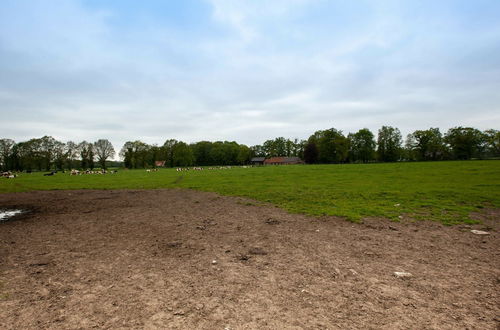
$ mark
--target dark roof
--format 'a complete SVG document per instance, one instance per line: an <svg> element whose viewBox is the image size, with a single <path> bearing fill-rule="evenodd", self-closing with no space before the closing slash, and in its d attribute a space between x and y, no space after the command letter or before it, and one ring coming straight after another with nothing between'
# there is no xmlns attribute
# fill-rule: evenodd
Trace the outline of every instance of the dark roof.
<svg viewBox="0 0 500 330"><path fill-rule="evenodd" d="M251 159L251 162L263 162L265 159L265 157L255 157Z"/></svg>

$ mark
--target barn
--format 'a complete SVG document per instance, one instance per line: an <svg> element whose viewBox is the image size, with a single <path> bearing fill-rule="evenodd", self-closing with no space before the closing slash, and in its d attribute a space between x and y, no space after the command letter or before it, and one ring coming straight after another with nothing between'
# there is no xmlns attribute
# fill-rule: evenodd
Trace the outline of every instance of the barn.
<svg viewBox="0 0 500 330"><path fill-rule="evenodd" d="M265 160L265 157L252 157L250 161L252 165L263 165Z"/></svg>
<svg viewBox="0 0 500 330"><path fill-rule="evenodd" d="M303 164L304 162L298 157L272 157L268 159L265 159L264 164L265 165L286 165L299 164Z"/></svg>
<svg viewBox="0 0 500 330"><path fill-rule="evenodd" d="M155 167L164 167L166 162L167 161L162 160L164 161L155 161Z"/></svg>

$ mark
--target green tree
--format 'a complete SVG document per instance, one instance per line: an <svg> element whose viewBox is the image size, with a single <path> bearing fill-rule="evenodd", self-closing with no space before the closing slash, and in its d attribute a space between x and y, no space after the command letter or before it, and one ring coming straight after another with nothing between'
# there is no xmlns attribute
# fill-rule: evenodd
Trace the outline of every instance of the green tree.
<svg viewBox="0 0 500 330"><path fill-rule="evenodd" d="M170 139L165 141L163 147L163 151L165 155L166 164L170 167L174 167L173 152L174 148L177 143L179 143L180 142L174 139Z"/></svg>
<svg viewBox="0 0 500 330"><path fill-rule="evenodd" d="M43 136L39 141L39 147L38 156L42 164L41 166L46 170L50 170L55 159L55 149L57 144L58 146L58 142L51 136Z"/></svg>
<svg viewBox="0 0 500 330"><path fill-rule="evenodd" d="M14 140L3 138L5 139L0 139L0 170L5 171L6 171L12 168L9 167L9 158L11 155L12 149L15 145L15 141Z"/></svg>
<svg viewBox="0 0 500 330"><path fill-rule="evenodd" d="M402 152L402 137L400 132L398 128L387 126L382 126L378 133L378 141L377 156L380 161L388 162L392 162L400 160Z"/></svg>
<svg viewBox="0 0 500 330"><path fill-rule="evenodd" d="M375 152L376 144L373 133L369 129L365 128L355 133L351 133L348 135L350 150L350 161L360 161L364 163L374 160L375 156Z"/></svg>
<svg viewBox="0 0 500 330"><path fill-rule="evenodd" d="M191 145L195 159L195 164L199 166L203 166L214 165L211 156L212 142L206 141L201 141Z"/></svg>
<svg viewBox="0 0 500 330"><path fill-rule="evenodd" d="M500 157L500 130L490 129L488 130L484 131L484 135L486 143L487 149L488 154L493 157Z"/></svg>
<svg viewBox="0 0 500 330"><path fill-rule="evenodd" d="M60 141L55 141L54 146L53 152L54 166L56 170L62 170L66 161L66 144Z"/></svg>
<svg viewBox="0 0 500 330"><path fill-rule="evenodd" d="M456 127L449 129L444 138L445 142L449 145L455 159L470 159L474 157L481 157L484 150L486 139L483 133L480 131L471 127Z"/></svg>
<svg viewBox="0 0 500 330"><path fill-rule="evenodd" d="M149 145L139 140L134 141L129 141L125 143L120 152L120 157L124 159L124 163L125 167L130 168L145 168L148 163L148 158L150 147Z"/></svg>
<svg viewBox="0 0 500 330"><path fill-rule="evenodd" d="M172 153L173 165L176 166L183 167L188 166L192 166L194 162L194 156L192 150L189 145L183 142L177 142L173 147Z"/></svg>
<svg viewBox="0 0 500 330"><path fill-rule="evenodd" d="M72 141L68 141L65 145L65 154L66 168L69 170L74 169L72 168L78 167L76 159L78 156L79 152L78 148L78 144Z"/></svg>
<svg viewBox="0 0 500 330"><path fill-rule="evenodd" d="M334 128L329 129L315 132L309 139L309 143L314 143L318 150L318 163L337 163L344 162L347 160L349 149L349 142L347 138L342 134L342 132Z"/></svg>
<svg viewBox="0 0 500 330"><path fill-rule="evenodd" d="M315 143L313 142L308 142L305 147L303 154L304 160L307 164L313 164L317 163L318 159L318 149Z"/></svg>
<svg viewBox="0 0 500 330"><path fill-rule="evenodd" d="M413 159L421 161L428 160L439 160L443 158L445 154L445 147L442 135L438 128L431 128L427 130L418 130L408 135L406 143L406 147L410 154L410 159Z"/></svg>
<svg viewBox="0 0 500 330"><path fill-rule="evenodd" d="M253 154L252 150L247 146L245 145L239 145L239 149L237 157L237 163L241 165L244 165L249 163L251 158L252 158Z"/></svg>

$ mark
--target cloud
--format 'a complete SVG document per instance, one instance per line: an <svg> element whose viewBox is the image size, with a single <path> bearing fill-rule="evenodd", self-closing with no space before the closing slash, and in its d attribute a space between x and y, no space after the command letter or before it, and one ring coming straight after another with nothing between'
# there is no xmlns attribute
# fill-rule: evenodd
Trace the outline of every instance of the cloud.
<svg viewBox="0 0 500 330"><path fill-rule="evenodd" d="M149 143L161 143L169 137L192 142L199 140L234 140L248 144L256 144L278 136L306 138L316 130L335 127L347 133L365 127L375 130L386 124L400 127L405 134L417 129L437 126L445 129L457 125L469 125L484 129L499 126L500 100L500 60L500 25L494 18L500 11L500 5L484 0L471 7L466 1L432 1L384 2L366 0L357 2L314 0L240 1L218 0L171 2L152 1L142 5L124 2L76 1L3 1L0 13L0 108L2 136L20 140L47 134L63 140L110 138L117 149L127 140L141 139Z"/></svg>

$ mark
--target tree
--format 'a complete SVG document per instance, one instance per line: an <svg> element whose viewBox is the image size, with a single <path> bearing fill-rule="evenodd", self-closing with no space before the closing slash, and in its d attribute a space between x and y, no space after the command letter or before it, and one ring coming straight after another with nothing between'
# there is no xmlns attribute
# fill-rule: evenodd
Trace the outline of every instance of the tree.
<svg viewBox="0 0 500 330"><path fill-rule="evenodd" d="M94 145L93 145L97 159L102 169L106 169L106 159L114 157L115 153L113 146L109 140L105 139L99 139L98 141L94 142Z"/></svg>
<svg viewBox="0 0 500 330"><path fill-rule="evenodd" d="M316 144L313 142L309 142L305 147L303 154L304 158L304 161L308 164L312 164L317 163L318 157L318 150Z"/></svg>
<svg viewBox="0 0 500 330"><path fill-rule="evenodd" d="M14 140L3 138L5 139L0 139L0 170L6 171L11 168L9 168L9 158L11 154L12 149L15 144Z"/></svg>
<svg viewBox="0 0 500 330"><path fill-rule="evenodd" d="M174 139L168 139L170 140L166 140L163 146L163 148L165 155L166 165L167 163L169 167L173 167L174 166L173 161L173 152L175 145L180 141L178 141Z"/></svg>
<svg viewBox="0 0 500 330"><path fill-rule="evenodd" d="M262 147L266 157L271 157L286 156L287 150L287 142L285 138L283 137L279 137L272 140L267 140L263 143Z"/></svg>
<svg viewBox="0 0 500 330"><path fill-rule="evenodd" d="M355 133L351 133L348 135L350 150L350 161L360 161L366 163L374 159L375 157L375 153L376 143L374 139L374 135L369 129L365 128Z"/></svg>
<svg viewBox="0 0 500 330"><path fill-rule="evenodd" d="M22 166L21 167L21 162L19 154L19 144L14 144L9 155L6 163L7 165L7 170L14 170L19 171L24 170Z"/></svg>
<svg viewBox="0 0 500 330"><path fill-rule="evenodd" d="M445 136L444 140L450 147L452 151L453 155L455 159L470 159L474 157L482 157L482 152L486 144L486 138L481 131L470 127L455 127L450 129L449 129Z"/></svg>
<svg viewBox="0 0 500 330"><path fill-rule="evenodd" d="M401 156L402 148L402 137L400 132L398 128L387 126L382 126L378 133L378 147L377 152L379 160L387 162L392 162L400 160Z"/></svg>
<svg viewBox="0 0 500 330"><path fill-rule="evenodd" d="M73 169L73 168L79 166L75 164L79 153L78 144L72 141L68 141L65 145L65 154L66 168L69 170Z"/></svg>
<svg viewBox="0 0 500 330"><path fill-rule="evenodd" d="M438 160L443 158L445 153L445 148L443 138L441 133L438 128L431 128L427 130L418 130L408 135L406 143L406 146L410 154L410 159L413 159L421 161L430 160Z"/></svg>
<svg viewBox="0 0 500 330"><path fill-rule="evenodd" d="M212 146L212 142L206 141L201 141L191 145L195 159L195 161L196 165L201 166L214 165L210 155L211 153Z"/></svg>
<svg viewBox="0 0 500 330"><path fill-rule="evenodd" d="M55 148L59 141L57 141L51 136L43 136L39 141L39 151L38 155L42 163L42 167L46 169L46 170L50 170L53 162L55 158Z"/></svg>
<svg viewBox="0 0 500 330"><path fill-rule="evenodd" d="M173 165L176 166L183 167L188 166L192 166L194 162L194 156L190 146L183 142L178 142L173 146L172 155Z"/></svg>
<svg viewBox="0 0 500 330"><path fill-rule="evenodd" d="M150 149L150 146L143 142L138 140L134 141L127 141L122 148L120 152L120 157L124 159L124 164L126 168L142 168L146 167L147 163L148 154Z"/></svg>
<svg viewBox="0 0 500 330"><path fill-rule="evenodd" d="M266 157L265 151L262 145L254 145L256 146L252 146L251 149L255 157Z"/></svg>
<svg viewBox="0 0 500 330"><path fill-rule="evenodd" d="M347 159L349 148L349 142L347 138L342 134L342 132L334 128L329 129L317 131L309 138L309 142L315 144L317 148L318 152L318 161L321 163L338 163L346 161Z"/></svg>
<svg viewBox="0 0 500 330"><path fill-rule="evenodd" d="M148 151L147 163L152 167L156 168L156 161L161 161L165 160L165 155L163 147L159 147L158 145L154 144L155 145L151 145Z"/></svg>
<svg viewBox="0 0 500 330"><path fill-rule="evenodd" d="M484 132L484 135L487 147L487 150L490 156L495 157L500 157L500 130L490 129Z"/></svg>
<svg viewBox="0 0 500 330"><path fill-rule="evenodd" d="M243 165L248 164L253 154L252 150L247 146L245 145L239 145L239 149L237 157L237 163L241 165Z"/></svg>
<svg viewBox="0 0 500 330"><path fill-rule="evenodd" d="M60 141L55 140L53 147L53 155L54 165L57 170L62 170L66 161L66 144Z"/></svg>
<svg viewBox="0 0 500 330"><path fill-rule="evenodd" d="M82 141L78 146L78 150L80 157L81 163L81 167L83 170L90 169L92 170L94 167L94 155L93 144L86 141Z"/></svg>

